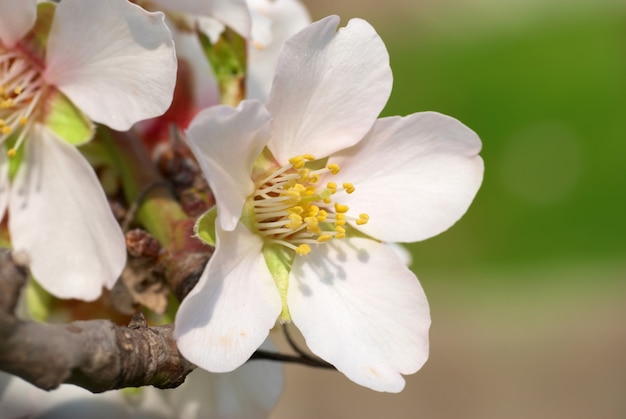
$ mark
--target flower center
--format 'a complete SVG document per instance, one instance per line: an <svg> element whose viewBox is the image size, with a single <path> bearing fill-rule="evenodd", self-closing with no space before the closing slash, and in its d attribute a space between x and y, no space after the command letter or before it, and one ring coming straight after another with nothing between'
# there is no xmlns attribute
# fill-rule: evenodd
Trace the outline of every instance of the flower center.
<svg viewBox="0 0 626 419"><path fill-rule="evenodd" d="M19 132L19 134L12 148L7 152L11 158L16 154L16 150L22 143L28 130L27 126L31 123L31 117L36 108L41 95L43 82L39 69L34 66L31 60L27 58L18 50L8 50L0 45L0 144L4 143L9 137Z"/></svg>
<svg viewBox="0 0 626 419"><path fill-rule="evenodd" d="M288 164L278 169L259 183L253 197L254 219L258 232L270 242L277 243L292 249L299 255L305 255L311 251L311 245L324 243L334 239L344 238L346 233L345 225L347 221L353 221L358 225L366 224L369 218L367 214L361 214L357 217L348 216L349 206L333 201L332 196L339 190L345 190L349 195L355 191L355 187L350 183L344 183L340 186L330 181L323 186L319 185L322 175L329 173L336 176L340 169L337 164L329 164L322 169L314 170L307 167L307 163L316 160L314 156L306 154L291 158Z"/></svg>

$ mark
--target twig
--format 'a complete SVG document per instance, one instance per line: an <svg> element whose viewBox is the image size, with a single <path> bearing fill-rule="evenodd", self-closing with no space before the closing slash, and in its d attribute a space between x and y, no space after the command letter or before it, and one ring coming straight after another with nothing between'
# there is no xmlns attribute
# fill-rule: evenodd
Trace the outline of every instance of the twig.
<svg viewBox="0 0 626 419"><path fill-rule="evenodd" d="M195 367L179 353L172 335L174 325L147 327L142 315L136 316L128 327L118 326L106 320L77 321L62 325L37 323L16 318L13 313L21 289L27 278L26 271L16 266L7 250L0 250L0 370L19 376L37 386L47 390L53 389L64 383L73 383L94 392L100 392L113 389L150 385L160 388L178 387Z"/></svg>

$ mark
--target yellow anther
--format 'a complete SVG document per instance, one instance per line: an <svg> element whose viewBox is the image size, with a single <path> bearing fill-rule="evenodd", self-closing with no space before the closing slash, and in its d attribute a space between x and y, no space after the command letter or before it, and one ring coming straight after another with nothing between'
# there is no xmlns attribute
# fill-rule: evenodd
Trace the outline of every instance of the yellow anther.
<svg viewBox="0 0 626 419"><path fill-rule="evenodd" d="M335 205L334 205L336 213L341 214L341 213L345 213L349 211L349 207L346 205L335 203Z"/></svg>
<svg viewBox="0 0 626 419"><path fill-rule="evenodd" d="M310 169L307 168L303 168L299 170L298 173L300 177L300 181L306 182L309 178L310 174Z"/></svg>
<svg viewBox="0 0 626 419"><path fill-rule="evenodd" d="M6 125L2 127L2 131L1 131L3 135L7 135L11 133L12 131L11 127Z"/></svg>
<svg viewBox="0 0 626 419"><path fill-rule="evenodd" d="M283 196L285 196L297 199L298 201L300 198L300 193L298 190L290 189L283 192Z"/></svg>
<svg viewBox="0 0 626 419"><path fill-rule="evenodd" d="M305 189L304 194L306 196L311 196L315 195L316 191L316 188L312 186L310 186Z"/></svg>
<svg viewBox="0 0 626 419"><path fill-rule="evenodd" d="M355 191L355 188L352 183L343 183L342 185L343 187L349 195Z"/></svg>
<svg viewBox="0 0 626 419"><path fill-rule="evenodd" d="M7 151L7 156L10 158L16 157L15 156L17 152L15 148L12 148Z"/></svg>
<svg viewBox="0 0 626 419"><path fill-rule="evenodd" d="M335 239L340 239L345 238L345 233L338 233L335 235Z"/></svg>
<svg viewBox="0 0 626 419"><path fill-rule="evenodd" d="M21 94L23 90L21 86L20 88L19 86L14 88L14 93L17 95Z"/></svg>
<svg viewBox="0 0 626 419"><path fill-rule="evenodd" d="M310 246L309 246L306 244L302 244L298 246L297 246L295 250L295 252L299 255L304 255L308 254L311 250Z"/></svg>
<svg viewBox="0 0 626 419"><path fill-rule="evenodd" d="M367 223L369 219L369 217L367 214L361 213L363 214L359 214L359 218L356 220L356 224L359 225L363 225Z"/></svg>
<svg viewBox="0 0 626 419"><path fill-rule="evenodd" d="M6 125L6 124L5 120L0 118L0 127L2 127Z"/></svg>
<svg viewBox="0 0 626 419"><path fill-rule="evenodd" d="M324 242L328 241L332 239L332 235L330 234L321 234L317 239L317 241L321 243Z"/></svg>
<svg viewBox="0 0 626 419"><path fill-rule="evenodd" d="M0 108L5 109L6 109L10 108L14 106L14 102L13 99L9 98L9 99L2 100L2 102L0 102Z"/></svg>
<svg viewBox="0 0 626 419"><path fill-rule="evenodd" d="M324 203L329 204L333 201L329 198L324 198L323 201Z"/></svg>
<svg viewBox="0 0 626 419"><path fill-rule="evenodd" d="M316 174L311 175L308 179L308 182L313 183L318 183L320 179L320 175L316 173Z"/></svg>
<svg viewBox="0 0 626 419"><path fill-rule="evenodd" d="M339 165L332 163L334 164L329 164L327 167L328 171L329 169L333 175L337 175L335 174L339 173L340 169Z"/></svg>
<svg viewBox="0 0 626 419"><path fill-rule="evenodd" d="M301 169L304 166L305 162L304 157L302 156L295 156L289 159L289 163L295 168L297 169Z"/></svg>
<svg viewBox="0 0 626 419"><path fill-rule="evenodd" d="M307 224L307 230L308 232L312 232L319 233L320 231L319 227L319 223L316 217L305 217L304 220Z"/></svg>
<svg viewBox="0 0 626 419"><path fill-rule="evenodd" d="M335 221L335 226L342 226L346 224L346 223L345 219L338 219L336 220Z"/></svg>
<svg viewBox="0 0 626 419"><path fill-rule="evenodd" d="M309 161L311 161L315 160L315 157L311 154L306 154L302 155L303 158Z"/></svg>
<svg viewBox="0 0 626 419"><path fill-rule="evenodd" d="M27 121L27 118L25 117L21 117L19 120L20 125L26 125Z"/></svg>
<svg viewBox="0 0 626 419"><path fill-rule="evenodd" d="M320 208L318 206L314 205L309 205L308 208L307 216L318 216L316 215L320 212Z"/></svg>
<svg viewBox="0 0 626 419"><path fill-rule="evenodd" d="M303 223L302 217L300 215L292 213L293 214L289 214L287 218L290 220L287 224L285 224L286 227L291 229L295 229L302 225Z"/></svg>
<svg viewBox="0 0 626 419"><path fill-rule="evenodd" d="M326 211L324 210L320 210L316 218L317 218L319 222L324 222L327 218L328 215Z"/></svg>
<svg viewBox="0 0 626 419"><path fill-rule="evenodd" d="M345 214L341 213L337 213L339 214L335 214L335 218L338 220L344 220L345 222Z"/></svg>
<svg viewBox="0 0 626 419"><path fill-rule="evenodd" d="M292 207L287 209L288 212L295 214L302 214L304 210L303 209L301 206L294 206Z"/></svg>

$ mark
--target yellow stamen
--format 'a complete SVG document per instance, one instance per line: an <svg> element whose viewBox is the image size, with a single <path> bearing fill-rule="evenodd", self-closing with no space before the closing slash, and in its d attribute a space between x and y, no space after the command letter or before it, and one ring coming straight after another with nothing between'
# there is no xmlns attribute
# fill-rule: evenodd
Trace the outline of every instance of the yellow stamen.
<svg viewBox="0 0 626 419"><path fill-rule="evenodd" d="M299 255L304 255L308 254L311 250L310 246L309 246L306 244L302 244L298 246L297 246L295 250L295 252Z"/></svg>
<svg viewBox="0 0 626 419"><path fill-rule="evenodd" d="M336 175L338 172L339 174L340 169L339 165L335 164L329 164L327 167L328 171L329 169L333 175Z"/></svg>
<svg viewBox="0 0 626 419"><path fill-rule="evenodd" d="M349 195L355 191L355 189L352 183L343 183L342 185L343 187Z"/></svg>
<svg viewBox="0 0 626 419"><path fill-rule="evenodd" d="M342 214L340 213L345 213L349 211L349 207L346 205L335 203L334 207L336 212Z"/></svg>
<svg viewBox="0 0 626 419"><path fill-rule="evenodd" d="M336 164L328 164L326 168L314 169L305 165L310 161L315 160L314 155L303 154L289 158L289 163L272 173L263 174L262 181L257 184L257 190L252 198L253 217L256 231L267 241L281 245L293 250L298 255L305 255L311 252L312 247L320 245L329 241L346 237L347 232L345 226L348 220L362 225L368 220L363 214L357 219L346 216L350 208L346 205L334 202L331 196L338 191L337 183L330 181L324 186L318 184L322 176L337 174L341 168ZM354 192L355 188L352 183L344 182L341 187L348 193Z"/></svg>
<svg viewBox="0 0 626 419"><path fill-rule="evenodd" d="M324 242L328 241L332 239L332 235L330 234L321 234L317 239L317 241L321 243Z"/></svg>

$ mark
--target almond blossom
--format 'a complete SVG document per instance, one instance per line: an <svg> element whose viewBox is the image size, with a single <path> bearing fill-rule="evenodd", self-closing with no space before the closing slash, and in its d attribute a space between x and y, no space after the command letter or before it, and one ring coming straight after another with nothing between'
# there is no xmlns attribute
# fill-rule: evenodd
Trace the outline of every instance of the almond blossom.
<svg viewBox="0 0 626 419"><path fill-rule="evenodd" d="M412 242L426 239L447 230L466 212L482 181L483 163L478 154L482 144L475 133L455 119L433 112L377 119L391 92L392 78L387 51L380 37L368 23L356 18L337 31L339 18L333 15L307 27L284 43L267 104L247 99L236 108L218 106L200 112L187 131L188 140L215 195L217 207L198 222L198 235L217 247L200 280L181 305L176 318L175 335L181 353L194 364L213 372L231 371L243 364L264 340L277 321L295 323L311 351L357 383L378 391L398 392L405 386L402 375L415 373L428 358L430 315L426 297L415 275L385 242Z"/></svg>
<svg viewBox="0 0 626 419"><path fill-rule="evenodd" d="M126 255L124 236L112 214L95 172L76 147L90 140L95 127L92 121L104 124L116 130L127 130L137 121L162 114L170 104L175 80L176 64L173 43L161 13L149 13L125 0L65 0L57 5L50 2L0 0L0 147L7 150L0 153L0 220L8 212L8 225L13 247L28 257L31 272L46 290L57 297L93 300L99 296L103 286L112 287L125 265Z"/></svg>

